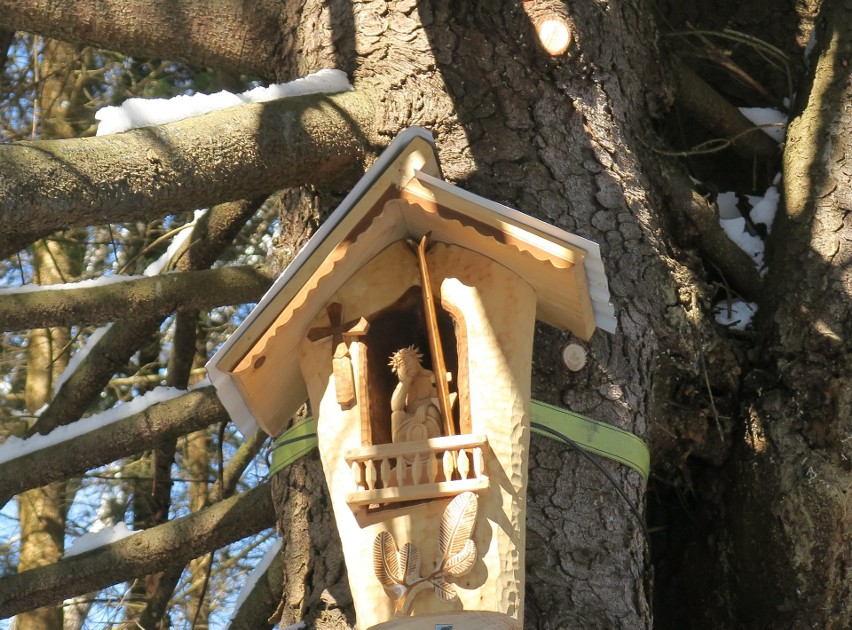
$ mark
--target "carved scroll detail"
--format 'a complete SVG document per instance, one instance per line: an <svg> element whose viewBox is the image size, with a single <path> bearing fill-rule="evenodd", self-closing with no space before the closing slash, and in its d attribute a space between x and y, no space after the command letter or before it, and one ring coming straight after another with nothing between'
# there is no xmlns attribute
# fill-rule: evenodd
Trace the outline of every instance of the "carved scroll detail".
<svg viewBox="0 0 852 630"><path fill-rule="evenodd" d="M375 574L390 599L395 602L395 610L398 615L407 615L417 594L431 586L439 600L452 601L459 597L455 586L447 580L463 576L470 571L477 558L477 549L471 535L475 523L478 505L477 496L471 492L463 492L453 499L445 510L439 530L439 544L441 555L434 570L423 578L420 571L421 557L414 543L406 542L400 551L390 531L381 531L374 540L373 555Z"/></svg>

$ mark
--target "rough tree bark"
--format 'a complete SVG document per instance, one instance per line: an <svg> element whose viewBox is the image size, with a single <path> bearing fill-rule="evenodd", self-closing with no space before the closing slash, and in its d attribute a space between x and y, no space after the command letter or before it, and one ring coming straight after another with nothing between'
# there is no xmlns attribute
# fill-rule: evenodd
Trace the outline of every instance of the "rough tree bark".
<svg viewBox="0 0 852 630"><path fill-rule="evenodd" d="M777 222L767 290L760 315L762 336L755 365L746 379L737 457L728 473L734 482L725 502L722 547L728 575L733 618L724 621L759 627L848 628L852 614L852 389L852 101L850 66L852 59L852 5L842 0L825 0L818 23L810 86L802 86L799 109L791 119L784 159L785 212ZM762 575L759 585L753 576Z"/></svg>

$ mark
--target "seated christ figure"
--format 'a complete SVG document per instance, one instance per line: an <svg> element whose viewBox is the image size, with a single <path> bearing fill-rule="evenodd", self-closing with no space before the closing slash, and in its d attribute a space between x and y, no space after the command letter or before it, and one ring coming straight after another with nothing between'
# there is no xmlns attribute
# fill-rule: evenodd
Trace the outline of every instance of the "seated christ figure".
<svg viewBox="0 0 852 630"><path fill-rule="evenodd" d="M413 345L393 353L389 364L399 381L391 397L391 426L393 442L417 441L441 436L441 418L439 409L434 402L437 396L433 372L424 368L421 363L422 355Z"/></svg>

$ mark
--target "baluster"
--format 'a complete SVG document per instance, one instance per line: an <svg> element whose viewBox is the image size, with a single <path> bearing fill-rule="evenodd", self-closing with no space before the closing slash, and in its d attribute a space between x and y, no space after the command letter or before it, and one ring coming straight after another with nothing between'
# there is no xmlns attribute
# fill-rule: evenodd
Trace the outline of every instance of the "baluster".
<svg viewBox="0 0 852 630"><path fill-rule="evenodd" d="M382 458L380 468L381 480L383 488L386 488L391 486L390 466L388 458L384 457L386 458Z"/></svg>
<svg viewBox="0 0 852 630"><path fill-rule="evenodd" d="M467 479L470 468L470 464L469 457L464 450L460 450L458 454L458 460L457 466L461 479Z"/></svg>
<svg viewBox="0 0 852 630"><path fill-rule="evenodd" d="M371 460L366 460L365 464L366 466L366 475L368 490L376 490L376 482L377 476L376 472L375 463Z"/></svg>
<svg viewBox="0 0 852 630"><path fill-rule="evenodd" d="M403 487L405 484L405 473L406 465L403 457L399 456L396 460L397 463L396 468L396 478L398 487Z"/></svg>
<svg viewBox="0 0 852 630"><path fill-rule="evenodd" d="M484 469L484 464L483 455L481 447L476 447L473 452L473 458L474 474L476 479L482 478Z"/></svg>
<svg viewBox="0 0 852 630"><path fill-rule="evenodd" d="M411 468L412 472L412 479L413 485L418 485L420 482L420 477L422 465L421 458L418 453L414 455L413 463Z"/></svg>
<svg viewBox="0 0 852 630"><path fill-rule="evenodd" d="M445 481L451 481L454 468L453 453L448 450L444 452L443 459L443 470Z"/></svg>
<svg viewBox="0 0 852 630"><path fill-rule="evenodd" d="M437 458L437 454L430 450L428 456L428 482L433 483L437 481L437 476L439 468Z"/></svg>
<svg viewBox="0 0 852 630"><path fill-rule="evenodd" d="M352 462L352 472L356 487L360 490L365 490L363 471L361 463L356 460Z"/></svg>

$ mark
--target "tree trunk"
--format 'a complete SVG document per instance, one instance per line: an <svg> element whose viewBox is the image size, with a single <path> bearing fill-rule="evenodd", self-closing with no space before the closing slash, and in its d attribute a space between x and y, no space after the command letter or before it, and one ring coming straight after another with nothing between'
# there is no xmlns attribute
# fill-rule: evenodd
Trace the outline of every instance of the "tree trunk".
<svg viewBox="0 0 852 630"><path fill-rule="evenodd" d="M62 557L64 550L66 507L66 481L62 480L22 493L18 498L21 544L18 568L20 572L55 563ZM37 70L41 75L34 117L38 121L42 137L72 137L76 131L69 121L79 112L81 104L79 91L74 90L78 52L73 46L61 42L49 41L45 45ZM27 359L26 404L30 412L35 415L51 400L59 376L68 364L71 336L69 328L36 328L30 331ZM80 271L75 255L75 245L43 240L34 245L32 262L35 279L40 284L48 285L73 281ZM29 611L17 616L14 623L16 630L63 630L63 609L60 604Z"/></svg>
<svg viewBox="0 0 852 630"><path fill-rule="evenodd" d="M723 530L736 621L757 627L848 628L852 614L852 492L852 223L852 89L849 66L852 55L852 6L841 0L824 0L809 92L803 85L800 110L790 123L784 159L785 213L780 217L773 240L766 308L761 315L763 335L758 362L746 382L744 426L738 448Z"/></svg>

